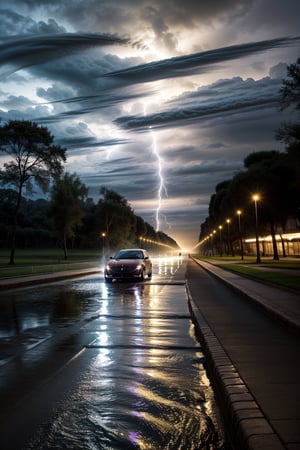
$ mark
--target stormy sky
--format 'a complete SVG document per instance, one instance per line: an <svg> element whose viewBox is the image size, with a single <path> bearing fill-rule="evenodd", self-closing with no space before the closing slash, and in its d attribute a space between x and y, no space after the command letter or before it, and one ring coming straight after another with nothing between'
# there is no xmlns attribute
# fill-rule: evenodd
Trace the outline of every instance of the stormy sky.
<svg viewBox="0 0 300 450"><path fill-rule="evenodd" d="M184 0L70 0L63 2L59 0L11 0L0 4L0 115L2 123L10 119L31 120L48 127L57 142L67 148L67 171L77 173L89 189L89 195L98 201L101 185L114 190L126 198L136 213L152 225L168 234L184 247L191 248L197 243L200 225L208 214L208 203L217 183L232 177L243 165L243 159L253 151L283 149L275 137L276 130L289 114L278 109L279 90L286 75L286 65L295 62L300 55L300 2L296 0Z"/></svg>

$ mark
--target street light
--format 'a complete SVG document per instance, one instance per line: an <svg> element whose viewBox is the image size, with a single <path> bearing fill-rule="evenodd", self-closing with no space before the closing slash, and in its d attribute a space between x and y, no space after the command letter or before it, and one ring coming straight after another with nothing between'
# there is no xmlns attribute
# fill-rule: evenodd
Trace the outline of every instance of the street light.
<svg viewBox="0 0 300 450"><path fill-rule="evenodd" d="M230 246L231 248L230 241L230 225L231 221L228 217L226 220L227 225L228 241L228 256L230 253Z"/></svg>
<svg viewBox="0 0 300 450"><path fill-rule="evenodd" d="M214 251L214 235L216 234L216 230L213 230L212 234L213 233L212 239L213 245L213 253Z"/></svg>
<svg viewBox="0 0 300 450"><path fill-rule="evenodd" d="M256 261L257 263L261 263L260 254L259 244L258 229L258 216L257 207L257 203L260 199L259 195L257 194L256 194L252 196L253 201L254 201L255 208L255 212L256 230L256 256L257 254Z"/></svg>
<svg viewBox="0 0 300 450"><path fill-rule="evenodd" d="M101 233L102 239L102 255L104 259L105 242L106 234L105 232L104 232Z"/></svg>
<svg viewBox="0 0 300 450"><path fill-rule="evenodd" d="M223 229L222 225L219 225L218 229L219 227L220 237L220 256L222 256L222 227Z"/></svg>
<svg viewBox="0 0 300 450"><path fill-rule="evenodd" d="M240 241L240 245L241 259L242 260L244 259L243 242L241 227L241 216L242 212L241 210L237 210L238 220L238 225Z"/></svg>

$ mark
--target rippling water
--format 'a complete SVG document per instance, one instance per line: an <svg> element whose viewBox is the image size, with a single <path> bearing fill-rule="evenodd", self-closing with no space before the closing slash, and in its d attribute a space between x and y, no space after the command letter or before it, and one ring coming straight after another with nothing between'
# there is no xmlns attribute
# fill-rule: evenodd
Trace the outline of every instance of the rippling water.
<svg viewBox="0 0 300 450"><path fill-rule="evenodd" d="M167 349L161 350L117 349L103 350L93 358L91 365L69 397L59 408L50 426L46 426L41 430L37 439L29 445L28 449L132 449L219 449L224 448L214 413L215 406L212 392L202 366L203 360L201 352Z"/></svg>
<svg viewBox="0 0 300 450"><path fill-rule="evenodd" d="M29 443L24 446L23 450L84 450L113 449L194 450L198 449L215 450L228 449L219 417L214 395L204 367L204 358L199 344L195 337L186 299L184 285L171 285L156 283L107 285L97 278L89 280L77 280L65 285L41 289L39 295L51 300L59 314L67 322L80 311L87 310L92 318L80 330L81 339L87 340L82 353L69 364L69 385L60 401L52 411L48 421L40 427Z"/></svg>
<svg viewBox="0 0 300 450"><path fill-rule="evenodd" d="M158 302L151 299L135 297L134 303L128 290L123 290L122 301L102 301L98 319L90 323L85 331L91 334L92 339L85 351L90 357L90 363L74 387L55 412L52 424L43 426L37 437L26 449L34 449L158 449L220 449L225 448L222 434L219 427L214 396L203 366L204 358L195 336L184 296L180 303L170 304L178 287L167 288L167 295L160 294ZM123 301L128 295L131 301Z"/></svg>

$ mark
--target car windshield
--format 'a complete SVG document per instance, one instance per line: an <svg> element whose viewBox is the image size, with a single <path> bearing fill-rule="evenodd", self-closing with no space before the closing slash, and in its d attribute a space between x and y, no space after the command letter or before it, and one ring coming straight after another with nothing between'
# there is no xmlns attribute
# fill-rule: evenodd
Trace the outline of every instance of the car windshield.
<svg viewBox="0 0 300 450"><path fill-rule="evenodd" d="M143 259L144 257L143 252L139 251L120 251L113 257L116 259Z"/></svg>

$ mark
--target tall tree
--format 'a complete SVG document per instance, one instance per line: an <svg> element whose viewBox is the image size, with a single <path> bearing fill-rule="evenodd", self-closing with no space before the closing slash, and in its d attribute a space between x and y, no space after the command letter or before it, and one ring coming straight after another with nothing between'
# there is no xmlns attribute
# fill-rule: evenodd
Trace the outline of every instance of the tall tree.
<svg viewBox="0 0 300 450"><path fill-rule="evenodd" d="M75 228L80 225L84 212L84 201L88 193L88 188L83 184L75 173L71 174L67 172L61 177L57 177L52 188L51 195L51 203L49 209L49 214L54 224L57 234L62 241L64 254L64 258L67 259L67 238L73 237Z"/></svg>
<svg viewBox="0 0 300 450"><path fill-rule="evenodd" d="M300 144L300 125L299 121L300 103L300 58L298 58L297 62L293 64L287 65L287 78L283 80L282 86L280 90L280 109L283 110L289 108L294 108L298 114L298 120L293 122L286 122L281 126L277 132L276 138L281 141L288 145L295 144Z"/></svg>
<svg viewBox="0 0 300 450"><path fill-rule="evenodd" d="M296 109L300 111L300 58L298 58L296 63L287 66L287 78L283 80L283 84L280 90L281 98L280 102L281 104L281 108L283 109L292 105L294 105Z"/></svg>
<svg viewBox="0 0 300 450"><path fill-rule="evenodd" d="M116 192L105 187L101 187L100 193L102 194L103 198L99 200L97 207L97 212L99 228L99 232L105 232L107 245L112 249L116 249L122 247L133 244L135 240L135 235L136 217L132 209L125 198Z"/></svg>
<svg viewBox="0 0 300 450"><path fill-rule="evenodd" d="M293 122L283 123L281 127L277 132L276 138L285 143L289 166L295 175L293 189L294 197L298 199L297 210L298 218L300 218L300 206L299 202L300 194L300 122L299 118L300 108L300 59L299 57L295 63L287 66L287 78L283 80L283 84L280 90L281 97L280 100L280 107L282 111L287 108L294 109Z"/></svg>
<svg viewBox="0 0 300 450"><path fill-rule="evenodd" d="M59 175L62 171L62 164L66 159L66 149L53 144L54 138L50 133L48 129L30 121L12 120L0 127L0 151L13 158L9 161L4 163L3 167L0 171L0 182L16 190L17 194L14 206L14 211L12 223L10 259L8 264L14 264L15 260L15 255L17 224L17 219L22 195L24 188L28 194L33 192L34 183L40 187L44 193L48 188L51 177Z"/></svg>

